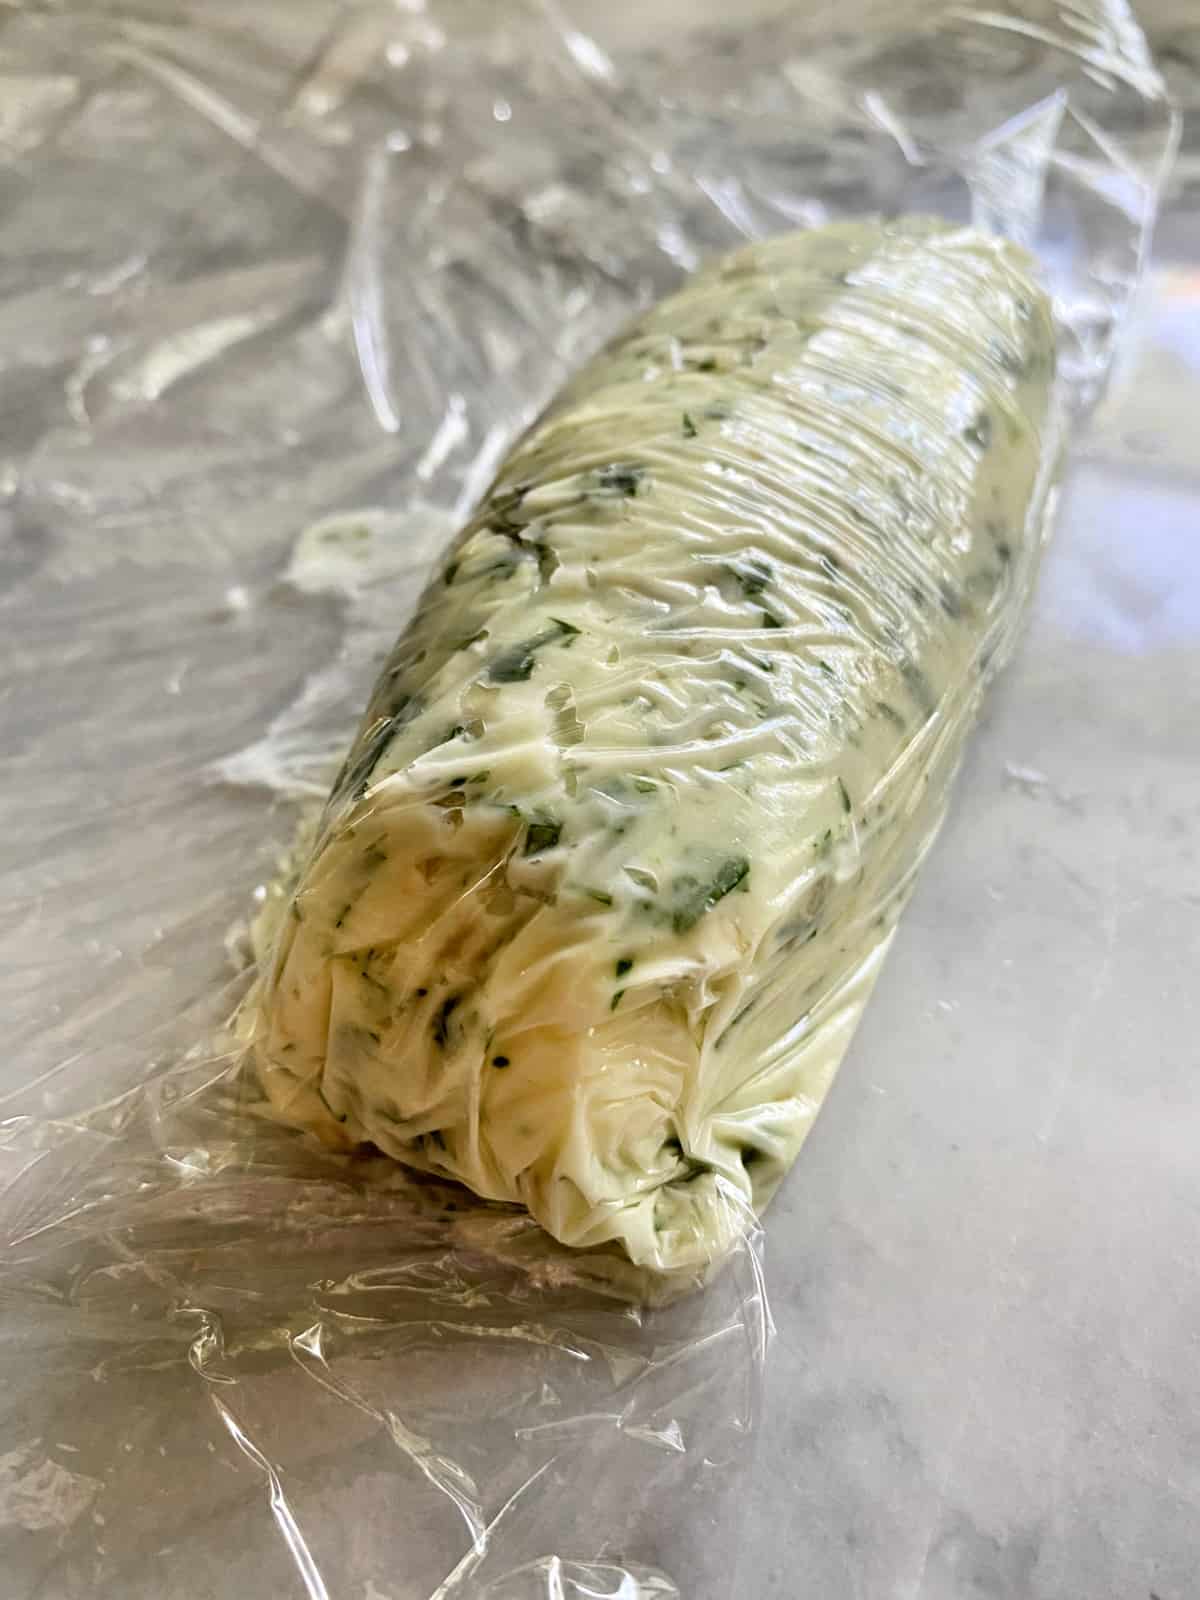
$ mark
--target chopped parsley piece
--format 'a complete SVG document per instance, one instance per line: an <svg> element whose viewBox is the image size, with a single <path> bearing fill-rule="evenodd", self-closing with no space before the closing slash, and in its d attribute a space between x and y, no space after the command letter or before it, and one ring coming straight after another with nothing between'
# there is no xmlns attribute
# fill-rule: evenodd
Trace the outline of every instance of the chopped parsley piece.
<svg viewBox="0 0 1200 1600"><path fill-rule="evenodd" d="M843 811L849 815L852 805L848 790L840 775L837 779L837 784L841 800Z"/></svg>
<svg viewBox="0 0 1200 1600"><path fill-rule="evenodd" d="M510 1059L507 1055L501 1054L497 1054L492 1057L492 1065L497 1068L504 1068L510 1065Z"/></svg>
<svg viewBox="0 0 1200 1600"><path fill-rule="evenodd" d="M646 468L639 463L617 462L599 468L596 473L596 480L601 488L621 496L632 497L637 496L638 488L645 475Z"/></svg>
<svg viewBox="0 0 1200 1600"><path fill-rule="evenodd" d="M560 619L551 618L552 626L529 639L503 649L493 658L487 670L488 681L494 684L527 681L532 675L537 651L556 641L573 639L581 632L577 627Z"/></svg>
<svg viewBox="0 0 1200 1600"><path fill-rule="evenodd" d="M562 823L551 819L540 819L529 822L524 846L523 855L527 857L540 854L557 846L562 832Z"/></svg>
<svg viewBox="0 0 1200 1600"><path fill-rule="evenodd" d="M617 960L615 967L615 973L617 978L625 976L632 968L634 963L632 957L622 957Z"/></svg>
<svg viewBox="0 0 1200 1600"><path fill-rule="evenodd" d="M764 560L752 558L740 564L727 563L724 568L737 582L743 594L748 598L752 599L762 594L772 575L770 567Z"/></svg>
<svg viewBox="0 0 1200 1600"><path fill-rule="evenodd" d="M703 882L690 875L684 875L673 882L680 895L672 917L674 932L682 933L691 929L703 915L734 889L743 884L750 871L749 859L744 856L731 856L722 863L710 881Z"/></svg>
<svg viewBox="0 0 1200 1600"><path fill-rule="evenodd" d="M684 438L693 438L697 436L698 431L693 420L688 412L684 411L682 415L682 430Z"/></svg>

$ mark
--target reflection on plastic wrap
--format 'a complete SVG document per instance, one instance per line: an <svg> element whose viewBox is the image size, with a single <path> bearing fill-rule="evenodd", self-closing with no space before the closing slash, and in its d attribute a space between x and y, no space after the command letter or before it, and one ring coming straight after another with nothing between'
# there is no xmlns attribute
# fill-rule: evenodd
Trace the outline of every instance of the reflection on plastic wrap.
<svg viewBox="0 0 1200 1600"><path fill-rule="evenodd" d="M5 13L0 338L5 367L0 520L5 701L3 925L0 948L8 1024L2 1150L7 1441L0 1455L1 1548L12 1594L478 1596L714 1596L735 1592L739 1493L751 1468L755 1406L769 1327L756 1229L706 1294L652 1311L630 1306L518 1213L365 1156L332 1156L243 1111L238 1048L212 1044L249 978L228 978L225 935L245 912L245 884L270 882L294 819L285 798L318 794L447 529L476 500L511 441L585 354L712 250L843 213L924 211L985 223L1033 245L1057 293L1070 394L1091 400L1141 261L1174 131L1151 62L1125 7L1035 5L1007 14L945 5L879 6L812 19L764 4L736 25L623 20L594 37L582 7L463 4L280 4L61 8ZM320 535L348 505L380 506L360 519L367 555Z"/></svg>

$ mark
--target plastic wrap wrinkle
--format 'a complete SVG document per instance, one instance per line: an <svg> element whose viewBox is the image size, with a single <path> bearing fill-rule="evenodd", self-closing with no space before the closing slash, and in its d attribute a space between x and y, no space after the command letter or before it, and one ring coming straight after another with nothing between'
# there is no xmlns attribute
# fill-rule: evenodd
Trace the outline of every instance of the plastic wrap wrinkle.
<svg viewBox="0 0 1200 1600"><path fill-rule="evenodd" d="M321 1151L252 1105L241 1039L220 1032L250 983L248 926L278 917L294 848L295 803L323 796L370 683L451 531L469 514L512 444L588 355L715 251L827 219L922 212L983 226L1032 248L1057 299L1062 401L1084 411L1099 394L1140 268L1177 130L1143 39L1126 6L865 6L838 16L761 4L734 22L698 10L598 17L579 5L267 3L261 5L45 7L5 13L0 348L6 367L0 451L0 626L6 683L2 961L11 1064L0 1089L6 1442L0 1453L0 1552L13 1596L361 1595L363 1600L586 1600L735 1594L770 1325L762 1236L742 1196L729 1195L733 1260L702 1294L656 1307L630 1304L647 1286L616 1254L558 1247L525 1213L367 1155Z"/></svg>

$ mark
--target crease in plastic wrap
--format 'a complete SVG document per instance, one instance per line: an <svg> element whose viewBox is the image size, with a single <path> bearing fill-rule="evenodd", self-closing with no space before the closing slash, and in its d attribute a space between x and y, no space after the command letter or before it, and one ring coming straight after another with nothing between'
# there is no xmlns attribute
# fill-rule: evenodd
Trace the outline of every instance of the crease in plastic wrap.
<svg viewBox="0 0 1200 1600"><path fill-rule="evenodd" d="M0 1543L13 1594L416 1596L715 1596L736 1592L740 1498L751 1479L759 1386L771 1330L763 1238L744 1187L714 1179L730 1259L704 1290L649 1307L636 1249L569 1250L514 1205L476 1199L430 1159L423 1175L380 1155L329 1148L266 1114L230 1020L254 983L253 940L286 913L297 815L325 798L367 694L420 592L513 446L587 357L714 254L833 219L917 213L974 224L1032 250L1054 299L1059 344L1053 413L1084 412L1099 392L1148 241L1175 128L1142 37L1125 7L754 9L734 25L681 14L605 25L564 7L409 4L17 9L0 26L4 219L0 224L5 728L3 1253L5 1432L0 1457ZM968 656L1010 647L1053 498L1049 428L1029 547ZM769 610L762 571L732 563L711 592L732 625L747 602ZM713 926L749 888L718 865L700 918L670 910L672 934ZM857 817L831 772L814 804ZM679 417L684 436L733 426L719 414ZM562 696L548 708L570 747L575 710ZM915 861L936 830L937 799L913 833ZM973 461L981 426L972 411L955 448ZM680 1129L662 1130L669 1161L686 1159ZM598 483L604 519L625 483Z"/></svg>

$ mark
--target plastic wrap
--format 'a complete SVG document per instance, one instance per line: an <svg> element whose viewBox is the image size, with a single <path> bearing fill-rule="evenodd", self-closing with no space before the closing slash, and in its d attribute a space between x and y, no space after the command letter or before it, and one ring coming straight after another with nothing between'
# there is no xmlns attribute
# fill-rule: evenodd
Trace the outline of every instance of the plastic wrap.
<svg viewBox="0 0 1200 1600"><path fill-rule="evenodd" d="M569 7L288 6L16 11L3 28L8 205L4 224L6 757L4 954L9 1024L2 1210L8 1441L0 1460L5 1564L13 1594L408 1596L721 1595L735 1591L740 1517L768 1331L760 1233L749 1221L729 1269L704 1294L649 1313L614 1297L522 1215L374 1158L330 1153L247 1112L241 1046L212 1044L253 975L221 976L248 881L265 901L294 822L286 800L323 793L374 674L446 537L486 487L506 449L588 351L715 249L831 216L920 211L983 224L1033 247L1057 296L1063 398L1086 406L1102 381L1144 251L1174 131L1154 68L1125 8L1032 6L1015 14L941 5L800 14L764 6L730 26L664 16L595 36Z"/></svg>
<svg viewBox="0 0 1200 1600"><path fill-rule="evenodd" d="M515 448L419 602L417 617L390 654L263 959L247 1025L269 1107L338 1150L368 1145L496 1201L522 1205L561 1243L619 1249L636 1267L696 1284L738 1236L741 1210L761 1211L795 1157L844 1053L938 822L981 691L1009 644L1037 566L1057 457L1053 315L1022 251L979 233L912 219L888 225L848 223L779 236L718 259L601 351Z"/></svg>

